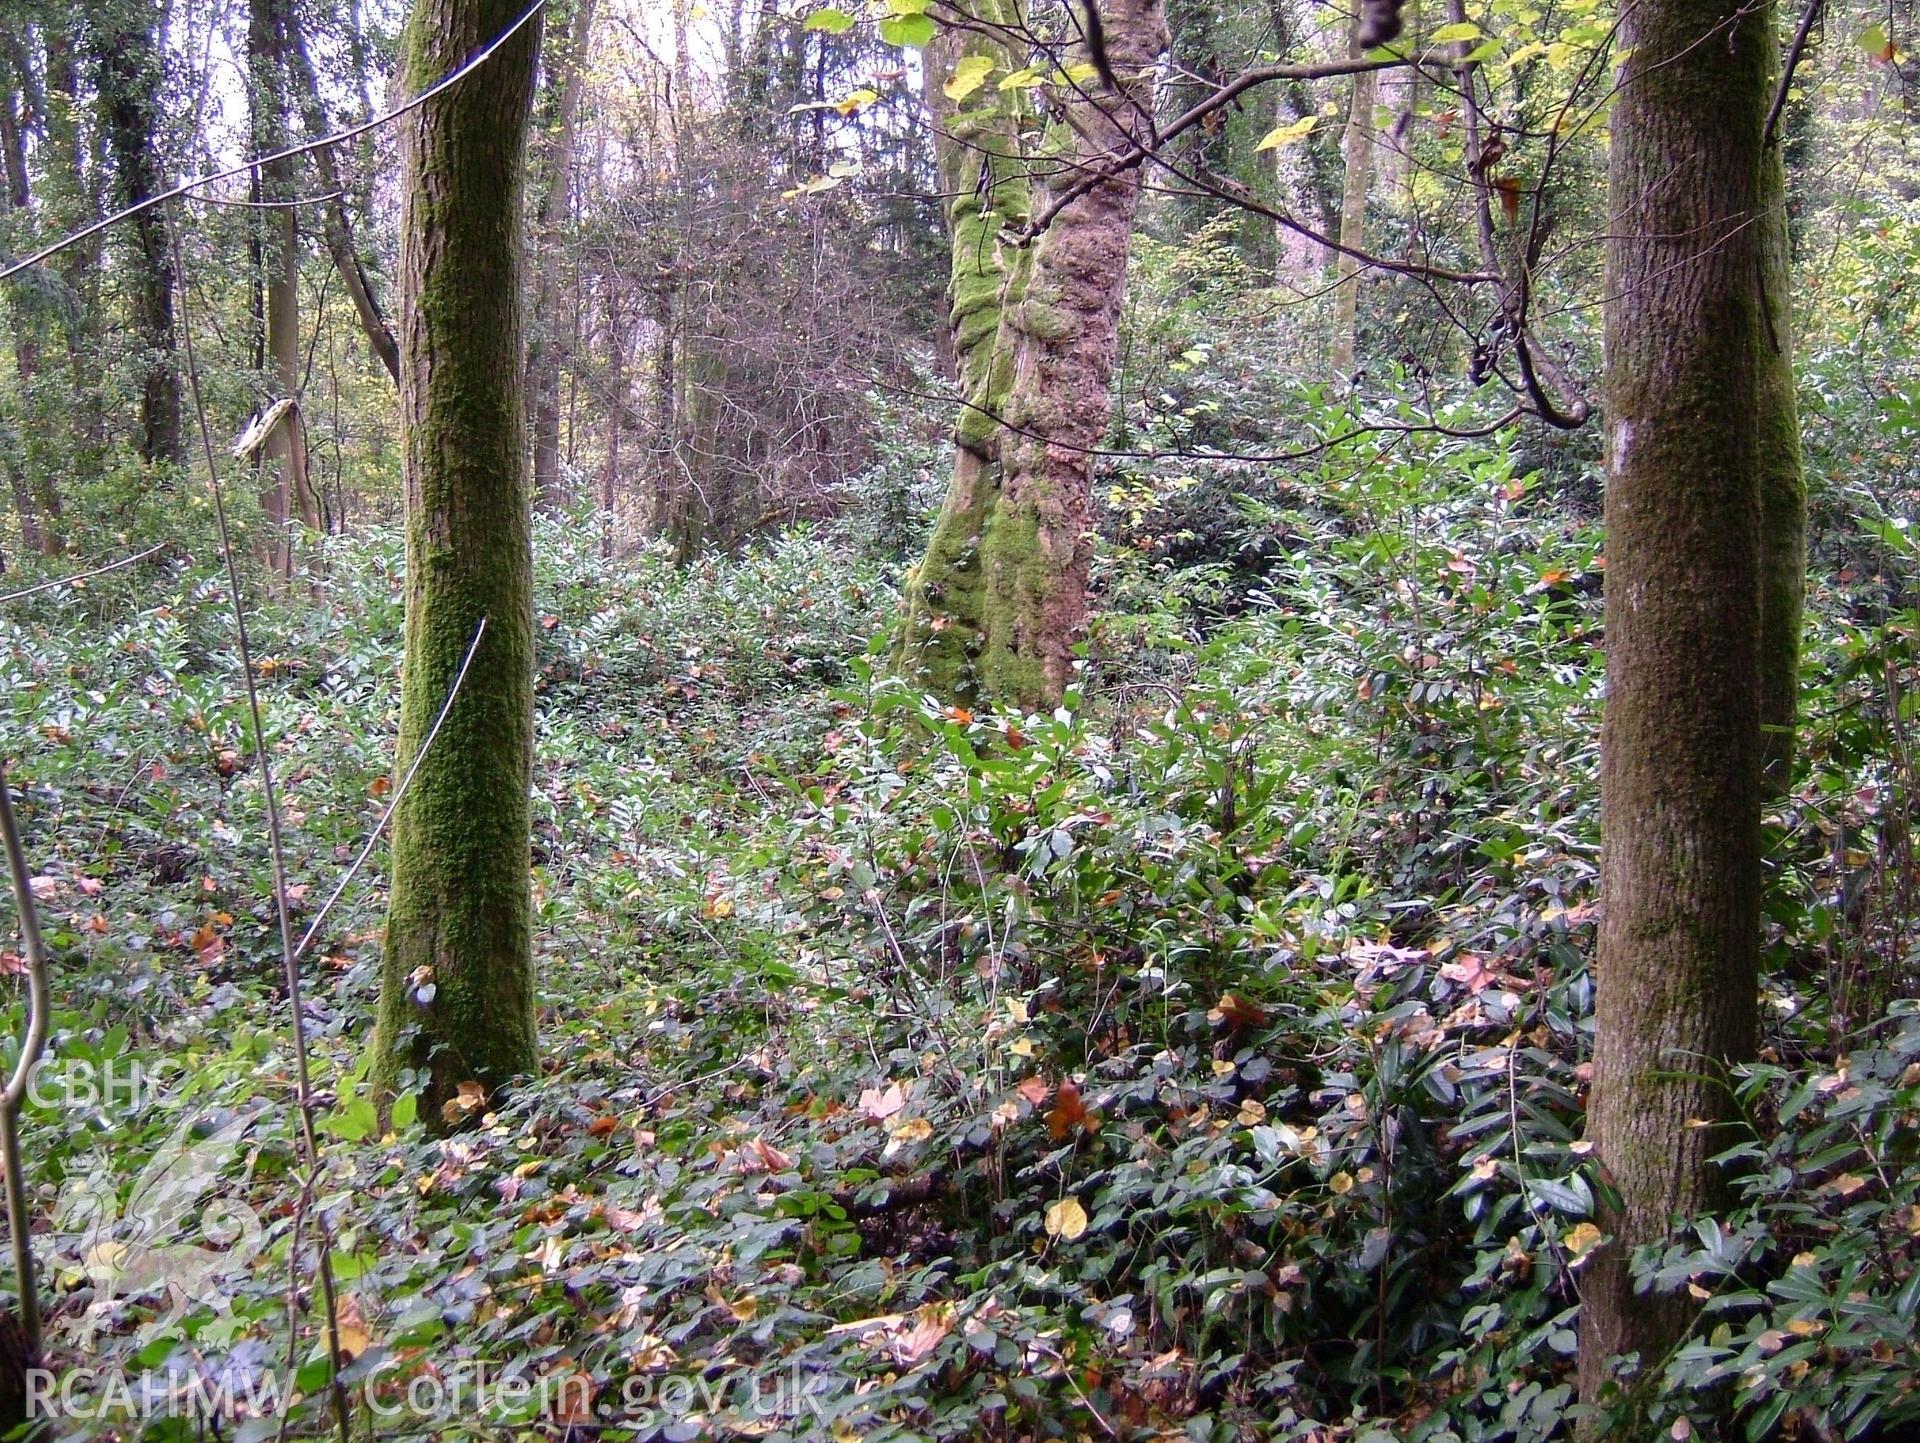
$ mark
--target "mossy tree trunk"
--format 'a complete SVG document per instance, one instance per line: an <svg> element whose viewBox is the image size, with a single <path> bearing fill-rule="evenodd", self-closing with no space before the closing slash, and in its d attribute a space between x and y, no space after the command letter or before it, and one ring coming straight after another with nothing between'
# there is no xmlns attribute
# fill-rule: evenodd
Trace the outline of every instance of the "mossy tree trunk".
<svg viewBox="0 0 1920 1443"><path fill-rule="evenodd" d="M9 434L0 434L0 442L24 547L42 555L58 555L63 548L61 529L62 506L52 478L58 462L49 441L59 428L41 373L42 346L48 326L44 308L33 303L27 286L10 286L7 307L13 331L17 405L6 406L7 416L0 424ZM9 74L10 65L0 56L0 153L4 158L4 184L0 186L0 229L13 249L24 249L33 232L32 198L21 116L27 88L24 78Z"/></svg>
<svg viewBox="0 0 1920 1443"><path fill-rule="evenodd" d="M521 258L525 146L539 42L538 20L516 34L483 68L407 116L402 125L400 332L407 564L405 647L396 776L411 767L481 621L487 626L463 686L394 819L391 892L377 1034L376 1081L391 1094L407 1068L420 1069L430 1118L468 1080L492 1089L536 1067L531 935L529 798L533 732L530 480L526 449ZM520 0L416 0L404 41L404 88L414 94L455 67L517 17Z"/></svg>
<svg viewBox="0 0 1920 1443"><path fill-rule="evenodd" d="M1588 1132L1620 1203L1600 1219L1611 1240L1584 1269L1580 1388L1587 1401L1606 1401L1617 1354L1638 1354L1644 1375L1656 1372L1691 1322L1687 1297L1635 1295L1628 1262L1632 1248L1664 1237L1676 1215L1710 1212L1722 1202L1722 1180L1709 1159L1729 1141L1721 1126L1733 1111L1724 1073L1755 1046L1761 869L1763 610L1763 429L1773 348L1767 318L1762 127L1772 88L1771 6L1745 7L1732 0L1650 0L1624 13L1621 40L1628 53L1612 123L1606 325L1607 502L1606 695L1601 754L1603 915L1596 966L1596 1040Z"/></svg>
<svg viewBox="0 0 1920 1443"><path fill-rule="evenodd" d="M1001 91L997 80L1019 67L995 30L945 30L925 52L926 99L933 118L937 167L950 236L949 332L963 405L956 423L954 466L946 498L924 557L908 580L895 660L898 670L949 701L974 701L982 690L979 662L987 647L983 537L1000 492L1000 424L1012 375L1011 339L1002 322L1023 293L1033 250L1009 245L1001 236L1028 223L1029 185L1019 132L1023 110L1019 89ZM980 86L957 102L946 96L945 85L967 57L978 57L996 67ZM989 26L1016 27L1021 17L1013 0L979 0L977 17Z"/></svg>
<svg viewBox="0 0 1920 1443"><path fill-rule="evenodd" d="M100 22L87 29L94 45L96 80L114 172L114 205L123 208L143 201L163 189L156 130L164 97L164 73L158 34L160 11L146 0L129 0L102 8ZM138 447L142 460L176 469L185 459L181 393L173 303L174 272L162 208L152 206L129 221L124 232L132 238L135 266L130 291L141 395Z"/></svg>
<svg viewBox="0 0 1920 1443"><path fill-rule="evenodd" d="M1093 462L1111 419L1110 393L1133 222L1141 191L1141 167L1118 168L1062 209L1037 240L1023 294L1003 320L1011 335L1012 371L999 441L1002 481L982 542L988 630L981 674L990 695L1030 708L1057 705L1072 676L1074 647L1085 637L1087 580L1094 543ZM1068 184L1146 139L1154 104L1155 72L1169 37L1159 0L1103 0L1106 47L1119 92L1091 82L1065 100L1063 117L1050 128L1044 156L1067 161L1050 167L1056 185Z"/></svg>

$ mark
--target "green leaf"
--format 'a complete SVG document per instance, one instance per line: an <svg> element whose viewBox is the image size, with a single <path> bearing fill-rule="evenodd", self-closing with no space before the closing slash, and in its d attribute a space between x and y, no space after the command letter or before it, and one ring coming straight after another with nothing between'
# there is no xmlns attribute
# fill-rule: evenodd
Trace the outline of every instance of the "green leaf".
<svg viewBox="0 0 1920 1443"><path fill-rule="evenodd" d="M1430 44L1458 43L1479 38L1483 32L1478 25L1470 21L1461 21L1442 26L1428 37Z"/></svg>
<svg viewBox="0 0 1920 1443"><path fill-rule="evenodd" d="M1877 60L1891 59L1891 48L1885 27L1881 24L1876 23L1863 32L1859 38L1859 45L1868 55Z"/></svg>
<svg viewBox="0 0 1920 1443"><path fill-rule="evenodd" d="M321 1129L348 1142L357 1142L375 1134L378 1124L377 1116L372 1102L362 1096L347 1100L321 1121Z"/></svg>
<svg viewBox="0 0 1920 1443"><path fill-rule="evenodd" d="M879 27L880 38L887 44L916 49L923 48L933 40L937 32L936 23L925 15L906 15L881 20Z"/></svg>
<svg viewBox="0 0 1920 1443"><path fill-rule="evenodd" d="M842 34L851 29L855 22L853 16L837 8L827 7L810 13L803 24L803 31L820 31L833 35Z"/></svg>
<svg viewBox="0 0 1920 1443"><path fill-rule="evenodd" d="M947 97L956 102L963 101L979 89L994 68L993 58L982 55L968 55L961 58L954 67L953 72L942 88Z"/></svg>
<svg viewBox="0 0 1920 1443"><path fill-rule="evenodd" d="M412 1126L417 1119L418 1107L418 1097L416 1093L409 1092L400 1096L392 1105L391 1120L395 1131L404 1131Z"/></svg>
<svg viewBox="0 0 1920 1443"><path fill-rule="evenodd" d="M1037 67L1029 66L1009 74L998 83L998 89L1004 92L1017 89L1032 88L1042 83L1043 77L1041 72Z"/></svg>

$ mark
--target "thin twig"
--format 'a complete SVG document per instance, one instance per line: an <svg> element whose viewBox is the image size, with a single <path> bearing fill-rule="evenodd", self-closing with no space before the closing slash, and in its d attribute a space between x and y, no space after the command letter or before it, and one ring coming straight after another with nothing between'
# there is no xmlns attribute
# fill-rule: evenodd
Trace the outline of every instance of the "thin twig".
<svg viewBox="0 0 1920 1443"><path fill-rule="evenodd" d="M1778 129L1793 78L1807 48L1812 31L1823 13L1825 0L1809 0L1783 63L1781 73L1763 131L1763 146L1772 147L1778 139Z"/></svg>
<svg viewBox="0 0 1920 1443"><path fill-rule="evenodd" d="M142 551L91 570L47 581L9 593L0 594L0 605L37 594L82 582L136 563L166 549L174 543L164 541Z"/></svg>
<svg viewBox="0 0 1920 1443"><path fill-rule="evenodd" d="M291 1027L296 1093L305 1176L296 1219L308 1211L320 1165L298 960L293 948L279 804L255 675L238 568L192 341L190 290L178 235L171 213L164 210L181 308L181 337L187 376L208 473L222 556L227 574L239 662L245 687L255 757L263 785L274 895ZM323 1216L315 1215L317 1266L325 1310L331 1393L340 1443L351 1443L348 1398L340 1379L336 1292L330 1257L330 1238ZM290 1256L289 1266L297 1269L297 1257Z"/></svg>

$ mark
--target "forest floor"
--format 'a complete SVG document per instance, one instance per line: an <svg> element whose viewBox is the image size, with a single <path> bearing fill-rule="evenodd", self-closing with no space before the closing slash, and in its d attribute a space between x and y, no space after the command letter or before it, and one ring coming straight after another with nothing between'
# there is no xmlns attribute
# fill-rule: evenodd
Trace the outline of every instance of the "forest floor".
<svg viewBox="0 0 1920 1443"><path fill-rule="evenodd" d="M357 1436L389 1438L1548 1438L1565 1427L1579 1266L1600 1235L1581 1129L1594 868L1594 534L1528 502L1492 451L1453 458L1462 486L1422 527L1361 532L1344 510L1292 519L1290 559L1236 618L1163 608L1109 620L1094 642L1099 691L1050 717L974 716L885 682L880 649L894 594L882 572L833 540L805 535L682 574L651 553L607 564L559 526L542 529L535 879L545 1077L505 1099L456 1102L467 1130L434 1138L406 1098L385 1126L365 1088L384 882L375 863L319 935L306 1006L326 1168L305 1204L269 857L221 582L210 569L154 563L0 618L36 881L57 955L54 1051L27 1117L66 1436L190 1436L209 1399L236 1440L331 1429L312 1241L325 1225ZM1898 1020L1854 1069L1888 1077L1838 1108L1830 971L1816 965L1824 839L1892 804L1856 774L1859 738L1832 719L1811 738L1807 785L1779 826L1773 1016L1824 1020L1781 1036L1750 1085L1756 1117L1784 1098L1802 1119L1787 1148L1762 1128L1742 1145L1808 1183L1790 1219L1778 1187L1666 1259L1674 1279L1746 1299L1701 1346L1694 1381L1741 1375L1750 1419L1822 1384L1911 1375L1910 1165L1865 1182L1844 1141L1911 1106L1920 1035ZM255 649L285 817L296 932L332 891L387 804L401 605L392 537L329 544L323 598L291 593L258 609ZM1820 666L1877 641L1829 610L1809 651ZM1802 1288L1779 1292L1769 1240L1792 1232ZM1893 1241L1862 1274L1862 1234ZM1795 1350L1816 1316L1828 1353ZM1842 1290L1876 1301L1836 1321Z"/></svg>

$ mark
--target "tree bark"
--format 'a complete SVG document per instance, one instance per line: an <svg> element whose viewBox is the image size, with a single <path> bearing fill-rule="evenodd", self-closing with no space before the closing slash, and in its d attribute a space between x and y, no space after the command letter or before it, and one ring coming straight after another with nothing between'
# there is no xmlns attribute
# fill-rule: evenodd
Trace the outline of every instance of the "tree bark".
<svg viewBox="0 0 1920 1443"><path fill-rule="evenodd" d="M1012 335L1002 322L1023 295L1034 251L1002 242L1002 231L1018 231L1029 219L1029 181L1019 131L1023 110L1018 89L1000 91L996 80L1019 66L994 27L1013 28L1021 18L1013 0L982 0L974 7L984 29L946 30L924 52L926 102L932 119L937 173L951 240L947 327L963 406L956 422L953 475L925 555L908 579L894 661L896 670L950 702L977 700L983 681L978 668L988 646L983 537L1001 490L1000 423L1013 373ZM955 103L943 89L966 56L990 61L996 69L969 95Z"/></svg>
<svg viewBox="0 0 1920 1443"><path fill-rule="evenodd" d="M555 336L559 306L559 233L566 217L579 105L584 85L586 55L595 11L595 0L577 0L564 46L550 47L550 142L542 164L541 191L534 241L537 259L527 367L532 409L534 484L539 503L546 510L560 509L566 503L559 462L561 348Z"/></svg>
<svg viewBox="0 0 1920 1443"><path fill-rule="evenodd" d="M1607 693L1601 743L1603 917L1596 963L1596 1037L1588 1132L1619 1200L1600 1219L1611 1239L1585 1269L1579 1374L1583 1399L1603 1403L1612 1392L1614 1355L1636 1353L1647 1377L1687 1331L1693 1308L1685 1296L1634 1294L1628 1262L1632 1248L1664 1238L1676 1216L1711 1212L1724 1198L1712 1163L1732 1108L1725 1073L1755 1047L1760 903L1763 374L1773 362L1767 328L1762 130L1771 90L1771 9L1725 0L1648 0L1624 13L1621 43L1628 50L1612 124L1604 390L1608 431L1606 635Z"/></svg>
<svg viewBox="0 0 1920 1443"><path fill-rule="evenodd" d="M537 1062L531 946L530 848L533 693L530 478L526 452L521 255L525 149L539 45L538 19L515 34L480 71L407 115L401 124L400 342L407 569L405 644L396 775L420 766L393 822L391 893L376 1042L376 1080L389 1096L417 1068L429 1117L438 1120L463 1081L494 1089L534 1070ZM507 27L520 13L519 0L416 0L403 43L405 92L417 94ZM486 625L471 668L430 752L420 750L482 621Z"/></svg>
<svg viewBox="0 0 1920 1443"><path fill-rule="evenodd" d="M1761 589L1761 716L1764 729L1763 766L1769 794L1782 796L1790 786L1795 756L1802 606L1804 596L1807 507L1793 365L1792 242L1783 153L1777 139L1763 158L1760 214L1762 297L1766 327L1759 363L1760 482L1762 515Z"/></svg>
<svg viewBox="0 0 1920 1443"><path fill-rule="evenodd" d="M164 76L158 36L159 15L146 0L130 0L104 9L99 23L89 28L95 47L96 77L115 174L115 206L125 208L147 199L163 189L156 133ZM128 222L137 262L131 297L141 388L139 454L145 462L177 469L184 460L180 381L176 361L177 342L173 306L173 264L161 207L150 207Z"/></svg>
<svg viewBox="0 0 1920 1443"><path fill-rule="evenodd" d="M302 387L298 282L298 212L289 204L296 192L293 162L289 158L261 167L260 198L282 205L258 213L265 316L265 362L277 397L290 397L296 401L265 441L262 457L266 473L260 499L269 527L267 559L274 572L290 577L294 567L293 519L318 530L320 510L308 476L304 427L298 403ZM287 78L282 0L252 0L249 39L255 153L271 153L286 148L288 133Z"/></svg>
<svg viewBox="0 0 1920 1443"><path fill-rule="evenodd" d="M399 348L362 259L355 239L337 161L331 146L311 152L322 189L335 197L322 210L325 244L371 348L397 385L400 378ZM287 62L292 66L290 79L298 96L307 138L313 140L330 133L331 125L299 24L298 6L286 5L281 13Z"/></svg>
<svg viewBox="0 0 1920 1443"><path fill-rule="evenodd" d="M10 287L9 307L14 342L15 384L13 437L6 447L6 465L24 546L40 555L57 555L63 550L61 501L53 480L54 459L47 444L52 418L40 382L42 344L46 328L44 314L25 287ZM0 77L15 83L0 85L0 155L4 156L4 190L0 192L0 212L23 228L13 233L16 243L32 233L32 196L19 105L28 88L27 77L0 73Z"/></svg>
<svg viewBox="0 0 1920 1443"><path fill-rule="evenodd" d="M41 174L42 219L47 232L64 234L79 230L98 217L99 198L89 171L89 147L83 135L80 117L81 89L74 40L66 22L51 22L45 27L45 92L48 104L46 126L49 159ZM72 400L70 420L77 466L83 471L96 464L105 444L105 424L97 346L100 328L99 282L101 243L97 236L68 248L55 262L74 298L76 311L66 328L66 349Z"/></svg>
<svg viewBox="0 0 1920 1443"><path fill-rule="evenodd" d="M1000 441L1003 481L981 543L987 595L987 636L982 672L988 694L1027 707L1058 705L1072 675L1074 648L1085 636L1087 582L1094 540L1093 457L1111 421L1110 387L1132 230L1142 184L1140 166L1114 173L1063 209L1036 242L1024 294L1005 316L1011 334L1012 368ZM1066 100L1063 120L1050 127L1046 150L1071 160L1056 173L1063 184L1148 137L1157 63L1169 40L1159 0L1106 0L1103 8L1108 59L1121 87L1117 94L1097 85Z"/></svg>
<svg viewBox="0 0 1920 1443"><path fill-rule="evenodd" d="M1351 252L1364 250L1366 206L1371 181L1375 140L1376 72L1368 71L1353 75L1350 108L1343 135L1344 180L1340 218L1339 242L1345 250L1336 254L1335 313L1331 367L1340 386L1349 385L1356 369L1358 311L1362 264ZM1359 57L1358 20L1349 53Z"/></svg>

